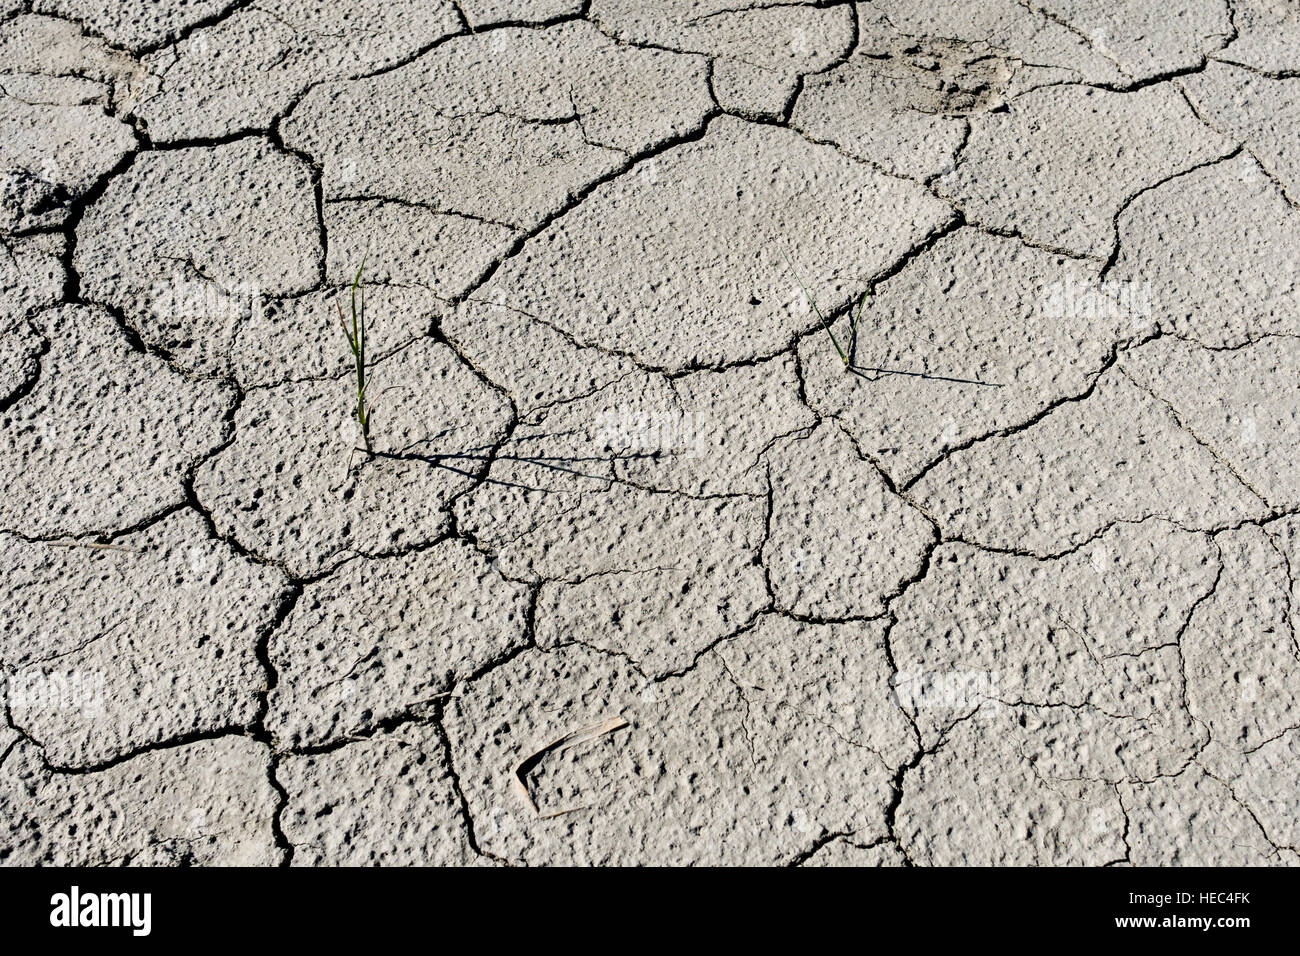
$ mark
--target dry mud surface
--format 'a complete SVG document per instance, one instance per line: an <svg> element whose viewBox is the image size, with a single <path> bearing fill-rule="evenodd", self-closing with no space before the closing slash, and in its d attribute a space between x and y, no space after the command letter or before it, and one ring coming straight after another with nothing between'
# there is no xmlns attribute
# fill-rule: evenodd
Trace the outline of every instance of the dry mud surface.
<svg viewBox="0 0 1300 956"><path fill-rule="evenodd" d="M0 477L1 861L11 864L1295 864L1300 858L1300 351L1300 15L1284 0L1011 0L742 3L736 0L126 0L0 1ZM367 255L376 455L357 455L348 352L333 309ZM847 372L797 284L797 272L847 345L850 304L871 287Z"/></svg>

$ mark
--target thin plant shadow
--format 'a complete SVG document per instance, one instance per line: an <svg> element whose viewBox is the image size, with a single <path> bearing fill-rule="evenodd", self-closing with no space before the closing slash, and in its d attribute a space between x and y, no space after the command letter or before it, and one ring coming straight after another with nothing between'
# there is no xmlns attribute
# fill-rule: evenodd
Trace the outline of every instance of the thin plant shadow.
<svg viewBox="0 0 1300 956"><path fill-rule="evenodd" d="M876 381L880 375L899 375L924 379L998 388L1004 387L1003 383L989 382L977 379L972 379L895 369L862 366L850 364L847 369L854 374L871 381Z"/></svg>
<svg viewBox="0 0 1300 956"><path fill-rule="evenodd" d="M858 339L859 323L855 319L850 326L850 333L848 349L848 355L846 361L846 368L852 370L856 363L856 354ZM859 319L861 312L861 305L859 305Z"/></svg>
<svg viewBox="0 0 1300 956"><path fill-rule="evenodd" d="M604 474L581 470L578 466L588 463L609 463L661 458L673 454L660 452L619 454L604 456L568 456L492 454L490 446L481 446L460 452L420 452L403 449L395 452L373 451L371 457L379 459L422 462L477 480L481 476L458 466L454 462L514 462L580 478L606 483L627 484L632 487L638 487L612 473ZM557 489L540 487L493 477L489 474L481 477L484 483L546 494L556 493ZM541 440L576 433L571 431L554 434L528 436L520 441Z"/></svg>

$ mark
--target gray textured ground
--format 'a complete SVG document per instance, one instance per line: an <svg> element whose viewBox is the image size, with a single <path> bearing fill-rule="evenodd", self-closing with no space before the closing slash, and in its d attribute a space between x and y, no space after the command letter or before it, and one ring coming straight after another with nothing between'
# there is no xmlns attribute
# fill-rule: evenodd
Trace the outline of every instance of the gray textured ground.
<svg viewBox="0 0 1300 956"><path fill-rule="evenodd" d="M740 0L0 0L0 554L6 571L0 591L0 861L70 863L1294 864L1300 860L1300 338L1300 13L1288 0L1006 0L745 3ZM332 302L368 254L377 456L355 455L347 354ZM787 253L847 343L849 302L874 285L847 373L784 261Z"/></svg>

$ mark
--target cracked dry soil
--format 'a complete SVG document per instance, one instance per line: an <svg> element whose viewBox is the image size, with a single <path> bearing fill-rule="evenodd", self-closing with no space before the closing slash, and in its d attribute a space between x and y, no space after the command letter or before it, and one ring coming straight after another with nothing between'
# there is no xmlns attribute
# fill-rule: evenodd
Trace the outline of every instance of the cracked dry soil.
<svg viewBox="0 0 1300 956"><path fill-rule="evenodd" d="M1300 14L1282 0L900 0L742 3L735 0L124 0L0 0L0 484L0 672L0 861L11 864L1295 864L1300 858L1300 295ZM376 454L356 456L349 358L332 310L366 255ZM843 343L856 297L873 288L846 372L784 260L788 253Z"/></svg>

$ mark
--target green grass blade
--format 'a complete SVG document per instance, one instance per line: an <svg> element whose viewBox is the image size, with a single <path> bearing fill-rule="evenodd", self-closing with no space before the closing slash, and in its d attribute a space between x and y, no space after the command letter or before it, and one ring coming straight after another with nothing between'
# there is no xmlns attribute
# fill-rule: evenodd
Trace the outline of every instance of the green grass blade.
<svg viewBox="0 0 1300 956"><path fill-rule="evenodd" d="M829 324L821 312L815 301L803 283L787 254L783 254L791 273L795 278L801 290L809 302L831 340L834 347L845 365L849 365L849 358L836 339Z"/></svg>
<svg viewBox="0 0 1300 956"><path fill-rule="evenodd" d="M350 287L350 302L352 317L351 330L344 321L344 329L354 358L357 392L355 414L367 451L371 450L369 427L369 407L366 401L367 381L365 358L367 332L365 322L365 295L363 277L366 256L362 260Z"/></svg>

